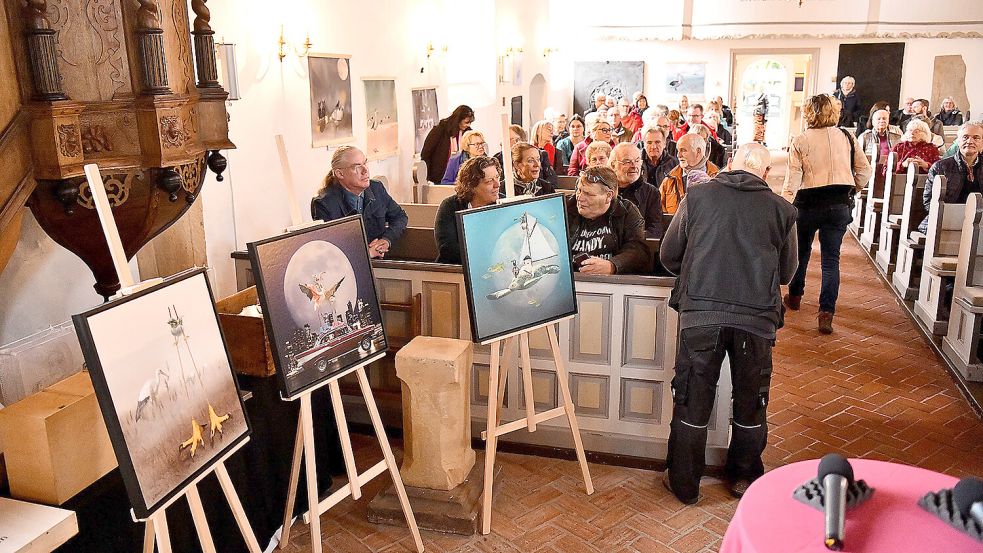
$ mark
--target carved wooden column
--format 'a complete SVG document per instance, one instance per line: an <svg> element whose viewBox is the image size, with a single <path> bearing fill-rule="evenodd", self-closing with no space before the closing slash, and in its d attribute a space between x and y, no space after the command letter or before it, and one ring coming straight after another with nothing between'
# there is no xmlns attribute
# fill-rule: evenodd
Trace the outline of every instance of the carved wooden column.
<svg viewBox="0 0 983 553"><path fill-rule="evenodd" d="M137 32L139 39L139 48L143 73L143 95L152 95L171 94L168 84L167 69L164 47L164 32L160 25L158 4L156 0L138 0L140 5L137 14Z"/></svg>
<svg viewBox="0 0 983 553"><path fill-rule="evenodd" d="M26 24L27 43L33 81L33 99L46 101L63 100L68 98L61 88L61 81L56 60L56 31L52 29L49 21L45 16L47 5L46 0L28 0L24 5L24 16Z"/></svg>
<svg viewBox="0 0 983 553"><path fill-rule="evenodd" d="M202 88L221 88L218 78L214 38L214 32L210 26L210 12L205 4L208 0L192 0L191 7L195 14L193 29L196 65L198 76L197 87Z"/></svg>

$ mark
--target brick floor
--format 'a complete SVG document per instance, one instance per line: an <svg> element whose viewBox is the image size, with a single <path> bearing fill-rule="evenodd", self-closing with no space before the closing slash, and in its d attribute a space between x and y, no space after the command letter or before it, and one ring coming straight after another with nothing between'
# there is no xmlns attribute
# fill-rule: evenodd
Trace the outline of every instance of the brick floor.
<svg viewBox="0 0 983 553"><path fill-rule="evenodd" d="M767 469L837 451L844 455L912 464L957 476L983 473L983 425L959 394L948 373L880 280L854 240L848 236L843 243L841 292L832 336L821 336L816 329L819 249L814 254L801 311L789 315L776 347L772 400L769 410L770 438L764 457ZM585 497L575 462L502 453L498 457L504 477L496 495L492 534L468 538L423 532L426 549L433 552L688 552L716 551L737 505L718 480L704 479L701 501L688 508L673 500L657 481L660 473L592 464L596 493ZM322 541L327 551L415 551L407 530L366 523L367 502L389 479L382 475L367 487L361 501L347 500L322 516ZM297 524L286 552L310 551L308 526ZM381 458L368 438L355 436L360 457Z"/></svg>

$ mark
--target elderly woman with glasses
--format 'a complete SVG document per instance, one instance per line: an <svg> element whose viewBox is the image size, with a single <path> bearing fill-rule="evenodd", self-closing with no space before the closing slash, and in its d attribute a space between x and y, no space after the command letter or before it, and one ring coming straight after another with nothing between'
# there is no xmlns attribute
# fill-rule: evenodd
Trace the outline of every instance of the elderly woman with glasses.
<svg viewBox="0 0 983 553"><path fill-rule="evenodd" d="M644 220L637 207L618 197L618 179L613 169L603 166L587 168L579 177L575 194L567 200L568 238L574 269L586 274L635 274L645 271L649 256L644 234Z"/></svg>
<svg viewBox="0 0 983 553"><path fill-rule="evenodd" d="M408 221L407 215L388 193L380 181L370 179L365 155L356 147L344 145L336 149L332 156L331 169L316 197L311 202L312 219L316 220L329 221L356 214L361 215L364 223L370 257L383 257L394 243L402 236Z"/></svg>
<svg viewBox="0 0 983 553"><path fill-rule="evenodd" d="M895 144L891 151L895 154L895 172L904 172L910 164L916 165L919 173L925 173L940 157L938 149L931 141L933 135L929 127L923 120L913 119L908 122L906 130L907 139Z"/></svg>
<svg viewBox="0 0 983 553"><path fill-rule="evenodd" d="M595 141L605 142L611 147L615 146L612 140L612 126L605 118L598 116L591 120L590 118L595 114L589 114L587 125L591 130L591 135L581 143L576 146L571 157L568 169L567 174L571 176L577 176L581 171L587 167L586 148Z"/></svg>
<svg viewBox="0 0 983 553"><path fill-rule="evenodd" d="M461 139L461 151L449 159L447 167L441 180L440 184L454 184L461 165L470 158L485 155L487 151L487 145L483 133L472 130L466 132Z"/></svg>
<svg viewBox="0 0 983 553"><path fill-rule="evenodd" d="M467 161L461 166L455 185L455 194L444 199L439 206L435 217L434 230L438 251L437 263L461 264L461 256L456 215L458 211L494 204L499 198L501 167L495 158L484 156L477 156Z"/></svg>

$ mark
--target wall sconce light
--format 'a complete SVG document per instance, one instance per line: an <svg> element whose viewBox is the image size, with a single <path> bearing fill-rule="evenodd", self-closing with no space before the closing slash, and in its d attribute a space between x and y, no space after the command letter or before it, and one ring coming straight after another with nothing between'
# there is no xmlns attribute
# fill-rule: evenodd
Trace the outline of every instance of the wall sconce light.
<svg viewBox="0 0 983 553"><path fill-rule="evenodd" d="M510 47L505 50L505 56L509 56L509 57L523 53L523 49L520 47Z"/></svg>
<svg viewBox="0 0 983 553"><path fill-rule="evenodd" d="M281 63L288 54L287 49L292 45L285 39L284 30L284 25L281 25L280 35L278 41L278 57ZM294 46L293 49L299 57L303 57L307 55L312 45L308 31L304 43L300 46L303 46L303 50Z"/></svg>
<svg viewBox="0 0 983 553"><path fill-rule="evenodd" d="M544 58L548 58L551 54L559 52L559 48L545 48L543 51L543 56Z"/></svg>
<svg viewBox="0 0 983 553"><path fill-rule="evenodd" d="M441 54L446 54L448 50L448 45L445 44L441 46L437 47L434 46L432 41L429 41L426 47L426 56L428 60L438 53Z"/></svg>

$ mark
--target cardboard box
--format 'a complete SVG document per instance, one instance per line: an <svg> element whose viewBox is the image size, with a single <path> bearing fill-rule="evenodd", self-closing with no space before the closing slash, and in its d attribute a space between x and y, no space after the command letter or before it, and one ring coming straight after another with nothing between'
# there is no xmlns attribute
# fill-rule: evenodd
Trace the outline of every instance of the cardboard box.
<svg viewBox="0 0 983 553"><path fill-rule="evenodd" d="M10 486L11 495L16 498L53 505L60 505L115 468L117 461L88 373L82 372L67 378L0 411L0 440L4 445L4 454Z"/></svg>
<svg viewBox="0 0 983 553"><path fill-rule="evenodd" d="M66 542L78 533L77 515L71 511L8 499L0 497L0 551L22 553L40 553L51 552Z"/></svg>
<svg viewBox="0 0 983 553"><path fill-rule="evenodd" d="M230 353L234 369L237 373L251 376L268 377L276 373L273 358L267 338L263 318L239 315L243 308L258 303L256 287L252 286L216 302L217 311Z"/></svg>

